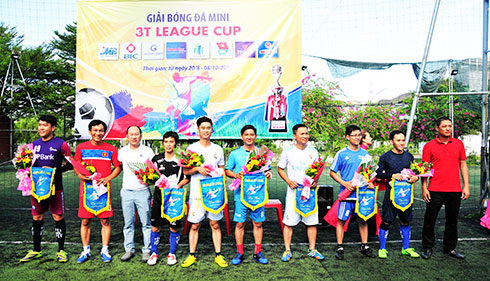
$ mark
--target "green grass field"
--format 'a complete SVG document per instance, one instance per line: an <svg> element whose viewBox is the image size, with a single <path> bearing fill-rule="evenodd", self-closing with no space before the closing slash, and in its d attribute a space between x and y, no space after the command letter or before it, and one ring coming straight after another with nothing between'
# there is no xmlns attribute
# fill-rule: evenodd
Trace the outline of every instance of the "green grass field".
<svg viewBox="0 0 490 281"><path fill-rule="evenodd" d="M343 262L335 260L335 231L332 227L319 228L317 242L317 249L326 256L326 261L320 262L306 257L307 241L305 227L300 224L294 229L292 250L294 258L288 263L283 263L280 259L284 249L282 236L274 210L266 210L267 221L264 225L263 251L270 262L267 266L258 264L252 261L253 240L251 223L247 225L245 236L245 261L240 265L221 269L214 263L210 229L206 221L201 229L198 250L198 264L186 270L177 265L172 267L166 265L166 254L168 250L168 232L163 231L159 254L164 257L157 266L151 267L140 261L140 254L125 264L118 259L124 254L122 230L123 226L119 195L121 175L113 183L113 200L115 211L112 221L112 232L110 248L114 261L105 265L98 254L100 250L100 223L93 219L91 241L93 258L81 265L75 263L81 249L79 230L80 221L77 217L78 199L78 182L73 173L69 172L64 175L66 199L67 241L66 250L71 258L67 264L59 264L55 258L57 247L53 230L54 224L52 218L45 219L45 233L43 237L43 258L22 265L17 261L32 247L30 207L29 197L23 197L16 189L17 181L11 167L0 167L0 199L2 203L0 215L0 280L182 280L224 280L371 280L487 280L490 273L488 266L490 241L488 232L479 226L478 202L479 188L479 167L470 168L471 198L463 203L460 216L458 249L467 254L467 259L461 261L442 254L442 241L444 225L444 210L440 214L440 220L436 226L436 236L438 240L434 255L430 260L411 259L400 254L401 245L398 222L392 224L388 244L389 258L385 260L363 258L359 252L359 236L357 222L351 225L345 237L346 258ZM420 251L421 230L425 203L415 200L415 216L412 225L412 245ZM229 262L235 253L234 236L225 234L225 224L222 220L223 242L223 253ZM270 198L284 199L285 187L276 174L269 186ZM188 253L188 239L184 234L177 255L180 262ZM137 230L135 240L137 247L141 247L142 238L141 231ZM377 251L378 245L376 236L372 236L369 243ZM320 184L334 184L325 174L321 180ZM233 207L232 192L229 192L231 215ZM416 197L420 198L420 186L417 184ZM334 185L334 195L338 193L338 186ZM381 202L383 195L382 191L378 197Z"/></svg>

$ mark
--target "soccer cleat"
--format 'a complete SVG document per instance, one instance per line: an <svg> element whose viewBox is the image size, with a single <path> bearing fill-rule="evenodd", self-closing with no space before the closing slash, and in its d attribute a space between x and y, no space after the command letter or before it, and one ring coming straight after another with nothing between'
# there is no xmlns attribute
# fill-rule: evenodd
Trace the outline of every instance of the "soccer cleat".
<svg viewBox="0 0 490 281"><path fill-rule="evenodd" d="M362 247L361 245L361 249L360 252L367 257L374 258L377 256L375 255L370 247L366 245L367 246Z"/></svg>
<svg viewBox="0 0 490 281"><path fill-rule="evenodd" d="M224 268L228 266L228 264L225 259L223 255L217 255L215 258L215 263L219 265L220 267Z"/></svg>
<svg viewBox="0 0 490 281"><path fill-rule="evenodd" d="M60 250L60 251L56 253L58 261L58 262L63 263L67 262L68 260L67 254L64 250Z"/></svg>
<svg viewBox="0 0 490 281"><path fill-rule="evenodd" d="M287 250L283 253L281 261L282 260L284 262L289 262L292 257L292 254L290 250Z"/></svg>
<svg viewBox="0 0 490 281"><path fill-rule="evenodd" d="M177 262L176 256L174 254L170 253L169 253L167 257L167 264L170 265L175 265Z"/></svg>
<svg viewBox="0 0 490 281"><path fill-rule="evenodd" d="M184 261L181 265L182 267L186 268L191 266L192 265L196 263L197 259L195 256L191 255L189 255Z"/></svg>
<svg viewBox="0 0 490 281"><path fill-rule="evenodd" d="M407 255L413 258L418 258L421 256L413 249L415 248L409 248L405 249L402 249L401 253L404 255Z"/></svg>
<svg viewBox="0 0 490 281"><path fill-rule="evenodd" d="M262 264L268 264L268 260L267 260L262 252L259 252L253 256L253 259L258 262Z"/></svg>
<svg viewBox="0 0 490 281"><path fill-rule="evenodd" d="M244 257L242 254L237 252L237 253L233 259L232 260L232 264L234 265L238 265L243 261Z"/></svg>
<svg viewBox="0 0 490 281"><path fill-rule="evenodd" d="M388 251L385 249L379 249L378 252L378 257L384 259L388 258L387 257Z"/></svg>
<svg viewBox="0 0 490 281"><path fill-rule="evenodd" d="M80 256L77 260L77 263L81 264L82 263L83 263L89 259L90 259L91 255L90 252L82 252Z"/></svg>
<svg viewBox="0 0 490 281"><path fill-rule="evenodd" d="M339 247L336 251L335 257L337 258L335 259L342 260L344 259L344 249L343 247Z"/></svg>
<svg viewBox="0 0 490 281"><path fill-rule="evenodd" d="M34 259L37 259L42 257L42 251L38 252L37 251L29 250L29 251L26 256L24 256L21 260L20 258L20 262L28 262Z"/></svg>
<svg viewBox="0 0 490 281"><path fill-rule="evenodd" d="M319 253L316 249L314 249L309 251L308 256L315 259L320 260L320 261L325 259L325 257Z"/></svg>
<svg viewBox="0 0 490 281"><path fill-rule="evenodd" d="M101 252L101 256L102 260L106 263L110 263L112 260L112 259L111 255L107 252Z"/></svg>
<svg viewBox="0 0 490 281"><path fill-rule="evenodd" d="M147 259L147 264L150 265L155 265L157 263L159 255L158 257L158 254L154 253L152 253L152 254L148 260Z"/></svg>

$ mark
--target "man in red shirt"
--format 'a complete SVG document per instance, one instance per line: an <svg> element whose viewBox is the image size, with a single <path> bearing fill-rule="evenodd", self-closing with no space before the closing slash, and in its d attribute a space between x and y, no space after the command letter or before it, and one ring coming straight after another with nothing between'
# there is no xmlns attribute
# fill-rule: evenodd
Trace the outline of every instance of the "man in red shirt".
<svg viewBox="0 0 490 281"><path fill-rule="evenodd" d="M113 259L109 253L108 246L111 233L110 218L113 214L111 198L111 190L110 181L120 173L121 169L117 150L114 146L103 141L107 127L105 123L99 120L92 120L89 124L89 133L92 137L90 141L79 144L76 149L75 160L80 161L95 167L96 173L101 175L94 182L92 178L81 174L75 169L76 174L81 180L78 216L82 219L80 232L83 248L83 250L76 263L82 263L89 259L91 255L89 243L90 241L90 222L92 217L97 216L100 220L102 227L101 233L102 237L102 245L101 256L104 262L109 262ZM112 170L111 163L114 168Z"/></svg>
<svg viewBox="0 0 490 281"><path fill-rule="evenodd" d="M422 192L423 198L426 203L426 210L424 218L423 235L422 245L424 249L421 255L424 259L430 258L432 254L432 249L435 244L435 234L434 229L437 217L443 204L445 208L446 219L443 246L444 244L444 253L459 259L463 259L466 257L455 250L457 242L457 227L458 217L461 200L466 200L470 195L468 170L466 162L466 157L464 145L460 140L452 137L452 124L449 118L445 117L440 117L436 122L437 137L426 144L423 150L422 161L432 163L434 171L434 175L430 178L429 186L427 186L427 178L422 178ZM461 190L460 172L463 179L463 190Z"/></svg>

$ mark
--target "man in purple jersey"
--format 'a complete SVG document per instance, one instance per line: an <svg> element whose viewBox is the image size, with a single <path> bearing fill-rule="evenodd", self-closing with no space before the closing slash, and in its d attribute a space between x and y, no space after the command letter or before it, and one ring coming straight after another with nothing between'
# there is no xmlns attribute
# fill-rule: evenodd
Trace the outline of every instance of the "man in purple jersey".
<svg viewBox="0 0 490 281"><path fill-rule="evenodd" d="M33 167L56 168L54 176L55 194L39 202L31 195L32 217L33 217L32 226L32 232L34 248L28 252L26 256L19 261L26 262L42 257L41 246L41 242L44 229L44 213L50 209L55 223L55 231L58 244L57 260L62 263L69 261L64 250L64 244L66 228L64 217L64 197L62 181L62 172L69 170L73 167L68 163L62 167L62 162L65 156L70 156L71 152L67 143L63 140L53 135L57 125L57 119L51 115L44 115L39 118L38 125L38 131L41 138L38 139L33 142L33 149L38 158L34 161Z"/></svg>

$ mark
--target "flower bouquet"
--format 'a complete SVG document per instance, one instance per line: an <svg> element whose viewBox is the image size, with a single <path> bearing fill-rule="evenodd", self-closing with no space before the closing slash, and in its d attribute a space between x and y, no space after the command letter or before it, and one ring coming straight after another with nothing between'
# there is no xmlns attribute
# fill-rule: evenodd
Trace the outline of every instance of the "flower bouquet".
<svg viewBox="0 0 490 281"><path fill-rule="evenodd" d="M30 196L31 194L32 182L29 176L29 169L34 163L36 158L36 154L34 153L32 144L27 144L18 147L17 151L15 154L15 158L11 161L17 170L16 174L16 178L20 180L17 189L17 190L22 191L22 196Z"/></svg>
<svg viewBox="0 0 490 281"><path fill-rule="evenodd" d="M255 149L251 151L248 157L246 165L242 166L242 171L246 174L253 174L257 173L264 172L270 169L270 164L272 163L272 159L274 155L274 153L264 145L259 149ZM232 183L229 187L230 190L235 190L239 188L241 184L241 179L234 179Z"/></svg>
<svg viewBox="0 0 490 281"><path fill-rule="evenodd" d="M141 184L148 185L154 185L160 188L171 188L169 184L168 180L165 176L161 174L157 167L148 159L143 163L131 163L130 168L134 173L138 179Z"/></svg>
<svg viewBox="0 0 490 281"><path fill-rule="evenodd" d="M305 176L303 180L303 188L301 194L301 199L304 200L308 200L310 196L310 192L311 186L312 185L314 181L318 180L325 167L326 161L322 160L321 156L318 159L313 162L305 172Z"/></svg>
<svg viewBox="0 0 490 281"><path fill-rule="evenodd" d="M418 162L418 163L414 161L410 164L410 168L408 169L403 169L401 172L403 179L408 179L409 177L414 175L420 177L432 177L433 175L434 170L432 167L432 163L426 162Z"/></svg>
<svg viewBox="0 0 490 281"><path fill-rule="evenodd" d="M181 152L181 157L179 160L179 165L185 168L188 168L199 167L203 165L205 161L203 155L199 155L195 152L189 151L185 151Z"/></svg>
<svg viewBox="0 0 490 281"><path fill-rule="evenodd" d="M365 186L374 181L376 176L376 172L375 172L378 166L377 165L372 159L371 155L366 155L361 162L361 163L356 172L352 180L352 182L353 186L360 187Z"/></svg>

